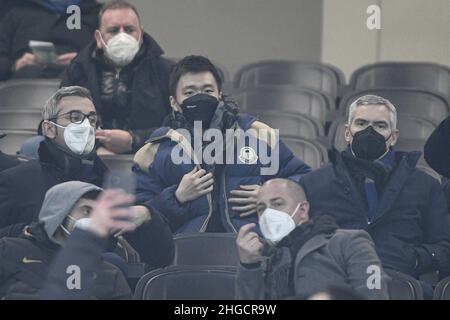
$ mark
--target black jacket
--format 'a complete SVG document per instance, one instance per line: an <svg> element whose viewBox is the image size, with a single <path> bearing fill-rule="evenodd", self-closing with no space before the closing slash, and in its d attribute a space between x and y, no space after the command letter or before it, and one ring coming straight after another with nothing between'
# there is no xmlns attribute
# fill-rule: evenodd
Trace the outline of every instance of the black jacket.
<svg viewBox="0 0 450 320"><path fill-rule="evenodd" d="M433 132L428 139L425 145L424 150L424 156L429 165L437 172L445 177L450 178L450 117L448 117L440 123L440 124Z"/></svg>
<svg viewBox="0 0 450 320"><path fill-rule="evenodd" d="M368 208L366 200L357 189L347 167L342 158L341 153L335 152L333 164L307 174L299 182L304 188L311 207L311 213L312 217L323 214L329 214L334 216L340 228L349 229L364 229L373 237L377 252L382 262L384 267L394 269L414 276L432 269L450 270L450 224L448 219L446 202L440 185L434 178L415 168L420 152L396 152L394 168L382 192L379 196L379 204L372 221L368 222Z"/></svg>
<svg viewBox="0 0 450 320"><path fill-rule="evenodd" d="M107 169L103 162L95 155L92 162L86 163L82 165L82 161L69 155L56 147L50 142L45 140L40 144L39 151L39 160L31 160L23 164L0 173L0 238L3 236L16 236L20 234L24 226L32 221L36 221L46 192L52 187L57 184L68 181L77 180L94 184L98 186L102 185L104 175Z"/></svg>
<svg viewBox="0 0 450 320"><path fill-rule="evenodd" d="M14 156L5 154L4 153L0 151L0 171L2 171L13 167L23 162L18 158Z"/></svg>
<svg viewBox="0 0 450 320"><path fill-rule="evenodd" d="M87 231L76 229L66 241L62 248L49 240L41 225L34 225L27 228L19 238L11 238L7 237L0 239L0 298L11 299L128 299L132 297L131 291L121 271L111 264L100 259L102 253L106 245L106 241ZM66 284L70 275L66 272L71 264L80 267L80 289L69 290Z"/></svg>
<svg viewBox="0 0 450 320"><path fill-rule="evenodd" d="M91 92L97 112L100 116L100 126L104 129L117 129L129 131L133 138L133 151L137 151L145 142L154 130L162 125L164 118L170 111L168 87L168 79L172 62L162 57L163 51L154 39L149 34L144 34L142 47L132 62L117 73L112 67L105 62L102 50L97 49L95 41L81 51L66 70L64 74L61 86L79 85L88 88ZM125 115L115 109L120 108L107 108L103 103L102 86L112 85L110 91L114 92L112 99L115 103L123 107ZM125 82L125 96L120 94L119 88Z"/></svg>
<svg viewBox="0 0 450 320"><path fill-rule="evenodd" d="M81 0L79 6L81 10L81 29L68 30L66 22L70 14L60 15L48 9L38 0L23 0L21 1L15 1L14 7L6 14L2 18L0 25L0 80L6 80L11 77L11 72L15 61L27 52L31 52L28 44L29 40L49 41L54 43L58 54L70 52L78 52L91 41L98 24L98 15L101 5L94 0ZM51 69L49 77L54 76ZM45 77L45 70L41 77Z"/></svg>

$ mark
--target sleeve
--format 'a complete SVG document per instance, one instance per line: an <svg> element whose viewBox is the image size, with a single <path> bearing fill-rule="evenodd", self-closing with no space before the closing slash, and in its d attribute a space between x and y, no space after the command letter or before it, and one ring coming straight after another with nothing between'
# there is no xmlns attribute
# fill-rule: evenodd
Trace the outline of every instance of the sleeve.
<svg viewBox="0 0 450 320"><path fill-rule="evenodd" d="M248 268L240 264L237 270L237 275L235 285L235 295L236 300L264 300L265 287L264 272L262 265L256 268Z"/></svg>
<svg viewBox="0 0 450 320"><path fill-rule="evenodd" d="M16 195L15 188L11 180L11 178L7 173L7 171L3 171L5 172L0 173L0 237L5 236L17 236L21 231L23 227L23 224L15 225L14 217L19 216L16 211L16 209L19 205L16 200Z"/></svg>
<svg viewBox="0 0 450 320"><path fill-rule="evenodd" d="M41 299L61 299L65 300L94 299L94 274L102 272L100 269L101 263L101 255L108 242L88 231L76 228L71 235L66 241L63 247L56 256L49 269L48 276L42 288L39 292ZM68 285L71 275L76 276L76 270L79 270L79 289L75 288L69 290ZM122 286L120 296L131 298L131 291L128 286L128 294L124 294ZM77 266L72 275L68 272L70 266ZM106 299L111 297L97 297Z"/></svg>
<svg viewBox="0 0 450 320"><path fill-rule="evenodd" d="M0 81L9 79L11 75L14 62L11 53L11 40L13 36L14 38L15 33L14 22L11 14L7 14L0 22L0 31L1 29L0 36Z"/></svg>
<svg viewBox="0 0 450 320"><path fill-rule="evenodd" d="M76 85L80 85L80 84L76 78L75 73L76 75L76 70L77 66L76 62L76 58L68 65L70 66L66 67L62 75L61 84L60 82L60 87L63 87Z"/></svg>
<svg viewBox="0 0 450 320"><path fill-rule="evenodd" d="M450 116L440 123L440 124L433 132L428 139L424 147L424 156L429 165L438 173L447 177L450 178Z"/></svg>
<svg viewBox="0 0 450 320"><path fill-rule="evenodd" d="M175 196L175 192L178 186L177 185L167 186L163 183L163 179L162 175L171 173L164 171L167 170L163 164L159 165L162 161L159 162L155 161L150 166L148 172L142 171L137 164L133 167L133 171L137 176L136 203L138 205L144 205L150 209L153 208L162 214L167 220L172 230L176 230L180 226L190 219L188 216L190 203L188 202L181 204L178 202Z"/></svg>
<svg viewBox="0 0 450 320"><path fill-rule="evenodd" d="M429 201L425 211L422 217L422 222L424 239L424 243L414 248L418 256L418 263L416 270L419 274L433 270L440 270L446 272L450 271L450 217L448 213L447 206L444 194L438 182L433 179L429 194Z"/></svg>
<svg viewBox="0 0 450 320"><path fill-rule="evenodd" d="M388 280L389 278L383 270L381 262L377 254L372 240L367 232L363 231L357 231L348 236L342 249L344 262L346 269L349 283L355 291L364 297L371 300L382 300L389 299Z"/></svg>
<svg viewBox="0 0 450 320"><path fill-rule="evenodd" d="M130 244L139 254L142 261L153 268L159 268L164 267L172 263L174 256L174 245L172 233L168 225L156 210L152 208L149 208L151 216L150 222L145 223L133 232L123 235Z"/></svg>

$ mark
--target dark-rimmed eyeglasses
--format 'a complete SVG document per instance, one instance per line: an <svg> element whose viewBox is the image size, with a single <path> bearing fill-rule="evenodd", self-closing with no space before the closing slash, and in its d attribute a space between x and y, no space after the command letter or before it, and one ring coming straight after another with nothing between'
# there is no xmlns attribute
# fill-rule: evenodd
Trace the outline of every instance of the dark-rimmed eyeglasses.
<svg viewBox="0 0 450 320"><path fill-rule="evenodd" d="M96 113L97 112L90 112L89 114L85 114L80 111L69 111L71 112L64 113L48 120L56 120L56 119L66 115L69 115L70 122L76 124L80 124L87 118L91 126L95 127L97 123L98 117Z"/></svg>

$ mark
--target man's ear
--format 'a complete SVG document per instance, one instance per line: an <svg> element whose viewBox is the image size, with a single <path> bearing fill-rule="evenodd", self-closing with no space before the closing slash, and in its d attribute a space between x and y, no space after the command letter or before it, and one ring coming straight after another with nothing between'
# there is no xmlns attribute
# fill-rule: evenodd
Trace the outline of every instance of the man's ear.
<svg viewBox="0 0 450 320"><path fill-rule="evenodd" d="M178 112L182 112L182 111L176 100L173 96L170 96L169 98L171 106L173 110L173 111Z"/></svg>
<svg viewBox="0 0 450 320"><path fill-rule="evenodd" d="M221 90L219 93L219 100L223 100L223 94Z"/></svg>
<svg viewBox="0 0 450 320"><path fill-rule="evenodd" d="M100 30L96 29L98 30L95 30L94 35L96 42L96 44L98 49L102 49L103 47L102 39L101 35Z"/></svg>
<svg viewBox="0 0 450 320"><path fill-rule="evenodd" d="M344 137L346 142L349 143L351 142L352 138L349 125L347 124L346 123L345 128Z"/></svg>
<svg viewBox="0 0 450 320"><path fill-rule="evenodd" d="M394 129L392 132L392 134L390 146L394 146L396 143L399 137L399 131L398 129Z"/></svg>
<svg viewBox="0 0 450 320"><path fill-rule="evenodd" d="M53 124L46 120L44 120L41 126L42 130L42 134L46 137L50 139L55 139L57 135L57 127Z"/></svg>

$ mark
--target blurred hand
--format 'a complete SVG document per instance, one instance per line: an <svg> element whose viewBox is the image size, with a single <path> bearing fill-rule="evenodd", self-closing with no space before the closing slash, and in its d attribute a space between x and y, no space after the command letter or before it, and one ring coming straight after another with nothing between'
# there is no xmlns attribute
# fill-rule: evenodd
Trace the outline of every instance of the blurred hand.
<svg viewBox="0 0 450 320"><path fill-rule="evenodd" d="M258 235L258 234L251 230L256 227L256 223L251 223L245 225L240 228L236 241L238 252L240 258L240 262L244 264L250 264L260 262L263 260L262 252L263 248L263 244Z"/></svg>
<svg viewBox="0 0 450 320"><path fill-rule="evenodd" d="M214 182L212 173L205 174L207 172L203 169L199 170L195 166L193 170L184 175L176 191L175 192L175 196L180 203L183 203L194 200L202 196L212 192Z"/></svg>
<svg viewBox="0 0 450 320"><path fill-rule="evenodd" d="M15 65L15 71L17 71L21 69L26 66L31 65L38 65L34 54L30 53L25 53L22 57L16 60Z"/></svg>
<svg viewBox="0 0 450 320"><path fill-rule="evenodd" d="M132 137L130 133L126 131L122 130L114 129L110 130L96 129L96 137L106 149L117 154L120 154L132 151Z"/></svg>
<svg viewBox="0 0 450 320"><path fill-rule="evenodd" d="M94 209L90 215L91 221L89 225L89 230L101 237L105 237L117 233L118 231L125 232L136 230L136 224L133 222L136 217L136 213L132 206L130 206L134 201L134 196L130 195L119 189L104 190L96 202Z"/></svg>
<svg viewBox="0 0 450 320"><path fill-rule="evenodd" d="M229 198L228 202L236 204L239 206L233 206L232 209L238 212L241 217L246 217L256 213L257 196L260 186L258 185L240 185L241 190L233 190L229 193L238 197Z"/></svg>
<svg viewBox="0 0 450 320"><path fill-rule="evenodd" d="M68 53L62 54L57 57L57 63L61 65L69 65L72 60L77 56L77 53L75 52L70 52Z"/></svg>

